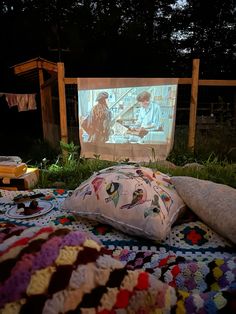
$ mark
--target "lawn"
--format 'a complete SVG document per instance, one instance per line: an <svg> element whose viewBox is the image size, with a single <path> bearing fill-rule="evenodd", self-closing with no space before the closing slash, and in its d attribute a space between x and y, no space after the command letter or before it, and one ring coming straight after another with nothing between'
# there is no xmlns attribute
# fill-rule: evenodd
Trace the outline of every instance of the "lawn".
<svg viewBox="0 0 236 314"><path fill-rule="evenodd" d="M234 129L218 125L217 129L206 132L208 133L197 132L195 152L190 152L187 148L187 128L176 128L174 147L167 159L169 163L157 160L154 153L148 163L142 163L144 166L153 168L170 175L180 176L181 175L194 177L228 185L236 188L236 129ZM40 176L37 188L64 187L62 188L73 189L97 171L118 163L101 160L100 156L94 155L93 159L80 158L80 147L72 142L69 144L61 144L57 150L38 138L33 140L29 136L24 139L21 138L17 139L16 133L14 137L6 139L0 137L3 149L4 155L13 155L20 156L25 163L29 166L40 168ZM62 150L67 152L66 157L62 158ZM119 162L126 163L130 161L125 158ZM193 164L188 167L185 164Z"/></svg>
<svg viewBox="0 0 236 314"><path fill-rule="evenodd" d="M72 143L66 145L61 143L62 147L66 153L66 157L60 154L55 162L51 162L45 158L41 162L39 165L40 171L40 177L38 185L39 188L56 187L60 187L70 189L74 189L81 183L92 175L93 173L110 166L118 164L118 162L105 161L100 159L100 157L95 155L93 159L80 158L79 153L79 147ZM236 188L236 163L218 159L218 158L213 152L204 160L198 160L196 155L187 151L183 151L180 156L178 151L173 150L167 161L151 160L147 163L140 163L141 165L155 169L172 176L189 176L201 179L209 180L214 182L228 185ZM125 159L119 163L128 163L129 161Z"/></svg>

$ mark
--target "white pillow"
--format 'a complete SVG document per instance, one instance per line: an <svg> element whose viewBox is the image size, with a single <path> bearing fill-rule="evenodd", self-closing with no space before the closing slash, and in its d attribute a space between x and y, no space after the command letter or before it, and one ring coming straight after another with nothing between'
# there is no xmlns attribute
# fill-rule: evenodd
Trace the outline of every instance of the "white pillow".
<svg viewBox="0 0 236 314"><path fill-rule="evenodd" d="M76 189L70 197L66 198L61 207L80 216L89 218L104 223L109 224L118 229L129 234L145 237L156 240L164 240L170 231L171 226L176 220L181 209L186 206L175 190L174 186L170 182L169 176L149 168L131 165L122 165L107 168L93 175Z"/></svg>
<svg viewBox="0 0 236 314"><path fill-rule="evenodd" d="M182 176L171 177L171 181L175 186L177 191L185 203L207 224L215 231L227 238L236 244L236 189L233 188L226 185L220 184L205 180L202 180L190 177Z"/></svg>

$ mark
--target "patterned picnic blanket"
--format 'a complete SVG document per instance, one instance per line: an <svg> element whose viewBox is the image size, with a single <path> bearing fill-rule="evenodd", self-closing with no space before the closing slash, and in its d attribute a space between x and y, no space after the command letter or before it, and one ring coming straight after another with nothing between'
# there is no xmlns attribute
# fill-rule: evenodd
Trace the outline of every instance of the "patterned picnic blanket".
<svg viewBox="0 0 236 314"><path fill-rule="evenodd" d="M110 227L96 222L76 218L60 209L60 205L69 192L65 190L45 189L21 192L17 191L1 191L0 204L0 260L1 274L0 297L0 312L5 313L137 313L236 313L236 248L191 214L179 221L172 229L170 234L166 240L160 243L154 241L128 236ZM12 200L19 193L35 194L40 192L45 193L43 200L49 202L51 210L44 215L27 219L18 219L10 216L9 212L13 205Z"/></svg>

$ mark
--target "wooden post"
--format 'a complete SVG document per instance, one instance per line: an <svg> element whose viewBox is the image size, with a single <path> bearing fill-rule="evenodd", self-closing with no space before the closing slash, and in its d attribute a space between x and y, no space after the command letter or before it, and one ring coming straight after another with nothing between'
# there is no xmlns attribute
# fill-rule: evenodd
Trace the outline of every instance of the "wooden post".
<svg viewBox="0 0 236 314"><path fill-rule="evenodd" d="M195 144L196 122L197 108L198 88L199 74L199 69L200 61L199 59L195 59L193 60L192 77L191 95L190 108L189 124L188 143L188 149L194 152Z"/></svg>
<svg viewBox="0 0 236 314"><path fill-rule="evenodd" d="M52 123L53 121L53 116L52 99L52 86L50 85L48 85L44 87L44 93L45 101L47 108L47 115L48 119L47 119L49 123Z"/></svg>
<svg viewBox="0 0 236 314"><path fill-rule="evenodd" d="M45 99L43 86L44 82L43 70L41 67L39 70L39 80L40 90L41 108L42 123L43 129L43 136L44 140L46 140L48 139L47 120L47 111Z"/></svg>
<svg viewBox="0 0 236 314"><path fill-rule="evenodd" d="M65 143L68 143L68 137L67 120L66 101L65 85L64 78L65 78L64 63L60 62L58 64L57 62L58 74L58 85L59 99L60 119L60 125L61 141Z"/></svg>

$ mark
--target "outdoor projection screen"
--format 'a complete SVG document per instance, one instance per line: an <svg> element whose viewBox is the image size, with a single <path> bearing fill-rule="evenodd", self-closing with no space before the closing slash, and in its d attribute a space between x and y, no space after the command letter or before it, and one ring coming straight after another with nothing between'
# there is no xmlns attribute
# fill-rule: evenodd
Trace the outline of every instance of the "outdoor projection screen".
<svg viewBox="0 0 236 314"><path fill-rule="evenodd" d="M160 160L165 160L172 148L174 139L178 79L140 78L78 78L78 102L79 128L81 148L81 157L92 158L96 157L104 160L117 161L122 161L126 160L136 162Z"/></svg>

